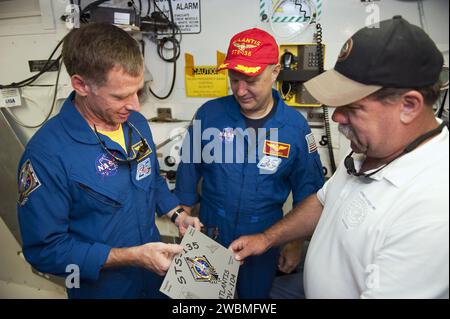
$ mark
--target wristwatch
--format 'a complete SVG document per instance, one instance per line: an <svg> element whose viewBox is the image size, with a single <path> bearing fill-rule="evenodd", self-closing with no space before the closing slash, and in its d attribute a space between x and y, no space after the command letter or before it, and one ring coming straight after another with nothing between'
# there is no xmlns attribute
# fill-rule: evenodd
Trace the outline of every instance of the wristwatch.
<svg viewBox="0 0 450 319"><path fill-rule="evenodd" d="M171 218L170 218L173 223L175 223L176 219L185 211L184 208L179 208L172 214Z"/></svg>

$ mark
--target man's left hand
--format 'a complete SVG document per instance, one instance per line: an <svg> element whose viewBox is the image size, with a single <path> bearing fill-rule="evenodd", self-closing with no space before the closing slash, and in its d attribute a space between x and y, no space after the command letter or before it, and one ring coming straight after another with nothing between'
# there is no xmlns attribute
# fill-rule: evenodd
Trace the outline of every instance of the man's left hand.
<svg viewBox="0 0 450 319"><path fill-rule="evenodd" d="M195 228L196 230L200 231L201 227L203 227L203 225L197 217L193 217L189 215L184 211L176 218L175 223L178 228L181 235L183 237L188 227L191 226Z"/></svg>
<svg viewBox="0 0 450 319"><path fill-rule="evenodd" d="M301 260L303 246L304 240L296 240L286 244L281 251L278 262L278 269L282 272L286 273L290 273L296 269L299 264Z"/></svg>

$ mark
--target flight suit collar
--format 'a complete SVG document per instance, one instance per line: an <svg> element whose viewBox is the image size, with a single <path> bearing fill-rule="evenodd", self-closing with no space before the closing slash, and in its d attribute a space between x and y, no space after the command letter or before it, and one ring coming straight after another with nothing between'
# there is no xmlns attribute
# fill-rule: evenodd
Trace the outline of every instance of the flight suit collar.
<svg viewBox="0 0 450 319"><path fill-rule="evenodd" d="M87 122L82 116L76 108L74 104L75 92L73 91L68 97L65 101L61 109L60 113L60 118L63 126L68 134L75 140L81 143L88 144L99 144L99 142L93 131Z"/></svg>
<svg viewBox="0 0 450 319"><path fill-rule="evenodd" d="M243 137L246 142L248 142L248 148L253 149L259 145L264 145L265 141L273 137L273 131L281 128L286 125L287 118L285 120L284 115L286 106L276 90L272 89L272 95L275 101L277 101L275 114L267 120L263 127L267 129L265 136L257 136L256 144L249 140L247 134ZM244 132L247 128L245 118L240 111L240 107L234 96L231 96L231 98L234 103L226 103L227 112L228 114L234 122L234 129L241 128ZM262 147L258 152L258 159L262 158ZM259 173L258 172L255 165L255 174ZM240 132L236 130L236 134L240 134Z"/></svg>
<svg viewBox="0 0 450 319"><path fill-rule="evenodd" d="M92 129L76 108L74 104L75 92L72 92L63 104L60 114L63 126L69 135L78 142L86 144L100 144L100 142ZM113 142L110 138L101 135L102 140L105 142L107 148L110 149L120 151L124 155L124 150L115 142ZM125 134L125 140L127 146L128 144L128 130L130 129L127 124L122 126ZM133 134L132 141L139 141L139 137L134 133ZM134 117L133 112L130 116L131 121Z"/></svg>
<svg viewBox="0 0 450 319"><path fill-rule="evenodd" d="M273 98L277 101L276 110L275 114L266 122L265 127L275 127L279 128L285 125L284 116L285 109L285 105L283 101L278 93L275 89L272 89L272 94ZM236 122L236 127L240 127L244 130L246 127L244 117L240 111L240 107L233 95L232 98L234 103L229 103L226 105L229 116Z"/></svg>

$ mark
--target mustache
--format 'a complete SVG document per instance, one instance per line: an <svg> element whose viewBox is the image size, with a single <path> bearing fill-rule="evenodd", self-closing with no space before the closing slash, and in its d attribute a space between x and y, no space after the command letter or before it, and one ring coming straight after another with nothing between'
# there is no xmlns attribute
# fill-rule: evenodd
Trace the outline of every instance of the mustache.
<svg viewBox="0 0 450 319"><path fill-rule="evenodd" d="M355 140L356 138L356 136L353 130L350 125L339 124L338 127L338 131L344 135L347 139L351 140Z"/></svg>
<svg viewBox="0 0 450 319"><path fill-rule="evenodd" d="M342 133L345 137L354 143L360 150L364 151L368 150L366 146L361 144L358 139L355 132L351 126L352 125L340 124L338 126L338 131Z"/></svg>

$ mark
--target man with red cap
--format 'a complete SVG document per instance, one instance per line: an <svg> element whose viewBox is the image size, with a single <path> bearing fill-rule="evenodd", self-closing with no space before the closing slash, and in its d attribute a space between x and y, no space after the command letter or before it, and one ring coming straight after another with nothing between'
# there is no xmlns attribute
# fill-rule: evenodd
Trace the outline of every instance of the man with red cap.
<svg viewBox="0 0 450 319"><path fill-rule="evenodd" d="M261 234L242 237L231 244L231 249L236 252L236 259L241 260L248 256L261 254L272 247L293 239L312 236L306 258L304 272L305 296L311 298L449 298L449 133L445 123L435 117L432 107L440 93L439 76L443 66L443 57L436 45L422 29L409 23L399 15L391 19L380 22L379 26L369 26L358 31L345 44L334 68L305 83L306 88L321 103L337 107L332 119L339 123L339 129L351 142L352 150L320 191L307 198L281 221Z"/></svg>
<svg viewBox="0 0 450 319"><path fill-rule="evenodd" d="M206 102L196 113L195 120L183 145L182 160L179 166L175 192L182 204L189 207L200 201L200 217L209 235L226 247L239 236L257 233L265 230L283 217L282 207L292 190L294 206L319 189L324 181L322 167L312 133L304 117L296 110L287 106L276 91L272 88L280 71L278 46L274 38L266 32L255 28L238 33L231 39L226 60L217 70L228 70L233 95ZM241 267L238 275L237 292L239 298L268 298L278 261L280 269L293 270L296 265L285 265L286 259L278 258L279 250L274 247L261 256L249 258ZM197 185L203 179L201 197L197 192ZM195 136L203 136L199 141ZM300 254L297 245L296 254ZM201 131L196 133L198 126Z"/></svg>

